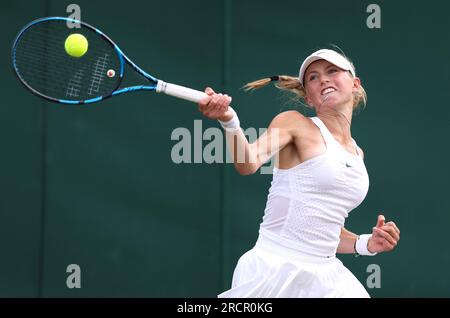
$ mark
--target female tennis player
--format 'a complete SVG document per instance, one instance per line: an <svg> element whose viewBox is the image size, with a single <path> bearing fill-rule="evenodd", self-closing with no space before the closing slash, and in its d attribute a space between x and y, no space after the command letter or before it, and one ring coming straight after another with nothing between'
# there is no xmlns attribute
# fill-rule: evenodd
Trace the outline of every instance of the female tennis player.
<svg viewBox="0 0 450 318"><path fill-rule="evenodd" d="M231 97L223 94L217 94L209 87L205 91L208 96L199 103L199 111L208 118L217 119L225 129L229 148L234 160L235 167L240 174L246 175L254 173L274 155L278 156L263 218L255 246L240 258L234 272L231 289L220 294L221 297L370 297L364 287L334 254L339 253L351 253L372 256L378 253L391 251L396 247L401 233L394 222L386 222L383 214L379 216L370 234L357 235L344 228L344 222L349 212L360 204L368 193L369 180L363 159L363 152L351 135L352 111L366 102L366 94L350 60L334 50L322 49L308 56L300 67L299 77L275 76L247 84L247 89L256 89L276 80L278 88L292 91L316 112L316 117L306 117L296 111L282 112L273 119L267 131L255 142L250 144L242 131L237 114L230 106ZM239 151L245 152L245 160L238 160ZM271 143L273 133L277 135L278 143Z"/></svg>

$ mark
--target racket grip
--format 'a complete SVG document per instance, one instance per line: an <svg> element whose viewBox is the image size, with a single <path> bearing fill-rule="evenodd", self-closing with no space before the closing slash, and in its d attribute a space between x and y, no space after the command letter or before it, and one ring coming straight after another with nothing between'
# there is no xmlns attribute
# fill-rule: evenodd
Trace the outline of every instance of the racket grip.
<svg viewBox="0 0 450 318"><path fill-rule="evenodd" d="M207 94L203 92L178 85L164 82L165 81L158 80L157 86L156 88L156 92L161 93L172 96L182 99L197 103L203 98L207 97Z"/></svg>

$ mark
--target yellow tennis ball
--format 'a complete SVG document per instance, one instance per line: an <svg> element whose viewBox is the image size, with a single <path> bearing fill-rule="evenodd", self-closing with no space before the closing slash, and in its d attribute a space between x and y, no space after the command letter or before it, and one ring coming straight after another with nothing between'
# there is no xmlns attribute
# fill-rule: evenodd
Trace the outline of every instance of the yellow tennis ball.
<svg viewBox="0 0 450 318"><path fill-rule="evenodd" d="M65 42L65 49L68 55L79 58L80 57L81 57L87 52L88 48L88 42L85 36L81 35L83 34L74 33L67 37L66 41Z"/></svg>

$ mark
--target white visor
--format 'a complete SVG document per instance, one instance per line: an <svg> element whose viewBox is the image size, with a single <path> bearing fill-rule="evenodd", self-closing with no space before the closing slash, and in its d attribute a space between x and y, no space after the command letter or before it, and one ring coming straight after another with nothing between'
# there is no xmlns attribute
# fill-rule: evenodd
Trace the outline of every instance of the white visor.
<svg viewBox="0 0 450 318"><path fill-rule="evenodd" d="M299 78L303 87L304 85L304 76L307 68L314 62L318 60L325 60L329 62L346 71L350 71L354 78L356 76L355 71L352 65L345 57L338 53L332 50L328 49L322 49L313 53L305 59L301 66L299 74Z"/></svg>

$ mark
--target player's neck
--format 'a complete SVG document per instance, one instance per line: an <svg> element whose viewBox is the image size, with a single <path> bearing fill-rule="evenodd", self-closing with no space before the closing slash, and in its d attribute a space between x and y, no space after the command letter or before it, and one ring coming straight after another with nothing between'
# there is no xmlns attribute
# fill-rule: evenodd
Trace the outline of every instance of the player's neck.
<svg viewBox="0 0 450 318"><path fill-rule="evenodd" d="M351 132L352 112L349 108L340 110L333 108L322 108L317 112L317 116L323 121L327 128L339 142L343 143L347 143L351 141Z"/></svg>

